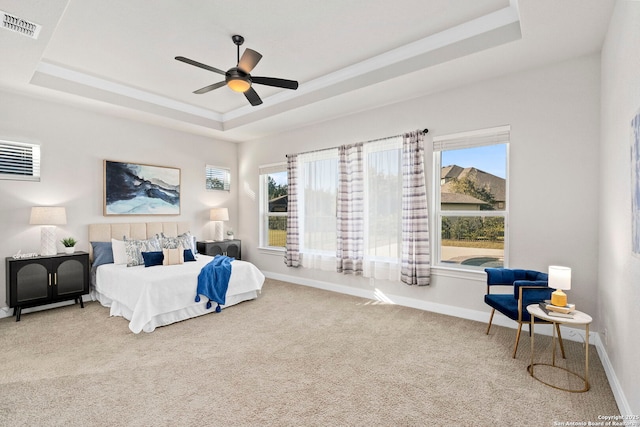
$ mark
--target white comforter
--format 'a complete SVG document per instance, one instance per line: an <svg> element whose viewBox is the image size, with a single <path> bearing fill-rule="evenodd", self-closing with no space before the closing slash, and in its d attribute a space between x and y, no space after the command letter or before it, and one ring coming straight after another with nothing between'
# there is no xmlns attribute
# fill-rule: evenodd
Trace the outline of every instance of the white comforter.
<svg viewBox="0 0 640 427"><path fill-rule="evenodd" d="M203 266L214 258L200 254L195 262L188 262L178 265L146 267L142 266L128 267L123 265L107 264L98 267L96 273L95 296L103 305L111 307L111 316L122 316L130 320L129 327L134 333L153 331L156 327L215 311L215 302L210 309L206 308L207 298L201 296L201 302L195 303L198 275ZM265 277L252 263L236 260L232 262L232 272L228 288L225 307L256 297L262 287Z"/></svg>

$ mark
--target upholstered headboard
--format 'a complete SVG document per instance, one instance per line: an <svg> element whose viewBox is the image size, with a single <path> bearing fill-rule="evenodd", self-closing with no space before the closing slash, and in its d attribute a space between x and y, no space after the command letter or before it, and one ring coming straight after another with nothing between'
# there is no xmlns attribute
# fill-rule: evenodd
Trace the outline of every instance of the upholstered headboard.
<svg viewBox="0 0 640 427"><path fill-rule="evenodd" d="M113 223L89 224L89 242L110 242L112 238L122 240L123 236L129 239L142 240L162 233L168 237L175 237L186 232L190 231L190 224L187 222L152 222L146 223ZM92 248L90 244L89 249L92 258Z"/></svg>

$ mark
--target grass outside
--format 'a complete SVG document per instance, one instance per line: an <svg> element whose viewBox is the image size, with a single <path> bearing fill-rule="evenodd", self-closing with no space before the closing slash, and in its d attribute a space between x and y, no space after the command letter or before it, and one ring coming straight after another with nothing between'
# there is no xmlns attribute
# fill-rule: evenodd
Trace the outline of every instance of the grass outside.
<svg viewBox="0 0 640 427"><path fill-rule="evenodd" d="M278 247L286 247L286 230L269 230L268 235L268 242L269 246Z"/></svg>

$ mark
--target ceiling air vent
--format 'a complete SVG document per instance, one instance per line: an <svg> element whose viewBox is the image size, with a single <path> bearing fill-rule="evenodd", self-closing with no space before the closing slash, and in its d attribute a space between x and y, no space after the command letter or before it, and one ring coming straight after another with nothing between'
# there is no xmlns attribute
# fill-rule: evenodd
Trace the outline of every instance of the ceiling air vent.
<svg viewBox="0 0 640 427"><path fill-rule="evenodd" d="M9 30L13 31L32 38L37 39L40 31L42 27L40 25L33 23L21 18L15 16L3 11L0 11L0 16L2 19L2 27Z"/></svg>

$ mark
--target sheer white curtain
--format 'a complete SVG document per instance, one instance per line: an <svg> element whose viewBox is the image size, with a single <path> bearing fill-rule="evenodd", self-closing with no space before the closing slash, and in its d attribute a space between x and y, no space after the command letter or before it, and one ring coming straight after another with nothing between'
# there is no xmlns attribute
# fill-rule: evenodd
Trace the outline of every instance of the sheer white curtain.
<svg viewBox="0 0 640 427"><path fill-rule="evenodd" d="M410 284L428 284L428 229L423 228L428 218L426 210L426 191L422 166L422 139L413 132L410 144L406 142L403 151L403 136L389 138L298 155L296 169L297 185L293 187L290 176L289 189L289 203L297 199L300 265L304 267L360 275L382 280L401 281ZM296 243L294 238L290 240L288 228L287 245ZM291 197L294 190L297 197Z"/></svg>
<svg viewBox="0 0 640 427"><path fill-rule="evenodd" d="M363 276L384 280L400 281L401 222L401 204L402 184L401 167L402 157L401 153L402 143L402 137L394 137L364 144L365 201L364 205L365 231L364 239L365 251Z"/></svg>
<svg viewBox="0 0 640 427"><path fill-rule="evenodd" d="M298 158L298 169L299 184L298 203L302 208L299 216L300 226L300 258L302 267L333 271L336 267L336 206L338 182L338 149L329 149L315 152L300 154Z"/></svg>

